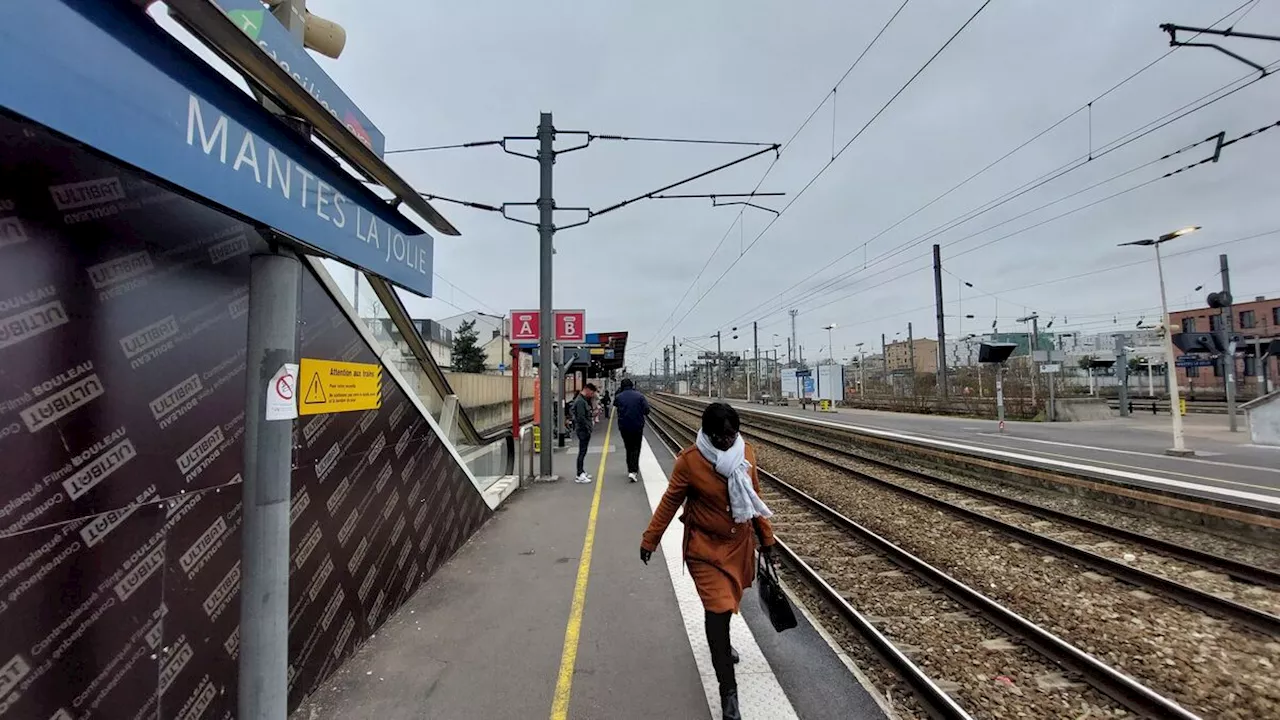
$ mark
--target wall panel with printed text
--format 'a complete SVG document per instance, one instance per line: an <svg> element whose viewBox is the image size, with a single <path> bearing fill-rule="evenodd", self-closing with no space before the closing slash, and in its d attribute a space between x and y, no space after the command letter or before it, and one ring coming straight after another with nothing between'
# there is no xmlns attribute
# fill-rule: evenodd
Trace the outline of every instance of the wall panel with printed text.
<svg viewBox="0 0 1280 720"><path fill-rule="evenodd" d="M254 228L22 121L0 116L0 628L0 720L155 717L188 720L235 717L237 686L241 500L249 256L265 246ZM463 469L404 392L384 373L380 409L300 418L294 425L290 577L290 707L294 707L391 615L487 518L490 512ZM377 358L315 276L303 269L298 347L305 357L376 363Z"/></svg>

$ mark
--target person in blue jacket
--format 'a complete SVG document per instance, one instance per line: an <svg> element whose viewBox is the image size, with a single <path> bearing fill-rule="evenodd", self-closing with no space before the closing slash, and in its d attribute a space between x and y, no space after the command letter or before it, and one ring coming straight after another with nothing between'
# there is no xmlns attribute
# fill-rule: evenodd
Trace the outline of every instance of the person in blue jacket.
<svg viewBox="0 0 1280 720"><path fill-rule="evenodd" d="M620 390L614 400L614 404L618 411L617 416L618 427L624 443L629 481L635 483L637 479L639 458L646 418L650 410L647 398L634 387L634 380L625 377L620 383Z"/></svg>

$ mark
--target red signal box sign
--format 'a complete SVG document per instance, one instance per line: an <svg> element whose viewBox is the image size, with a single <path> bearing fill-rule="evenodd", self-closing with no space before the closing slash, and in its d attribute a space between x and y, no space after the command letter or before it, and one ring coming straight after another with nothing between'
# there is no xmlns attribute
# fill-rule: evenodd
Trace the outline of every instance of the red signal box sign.
<svg viewBox="0 0 1280 720"><path fill-rule="evenodd" d="M511 310L511 330L513 342L537 342L540 337L540 314L538 310Z"/></svg>
<svg viewBox="0 0 1280 720"><path fill-rule="evenodd" d="M553 310L553 327L554 341L562 343L585 343L585 310ZM511 310L511 342L540 342L540 314L538 310Z"/></svg>
<svg viewBox="0 0 1280 720"><path fill-rule="evenodd" d="M555 310L554 315L554 333L556 342L569 343L580 343L585 341L585 310Z"/></svg>

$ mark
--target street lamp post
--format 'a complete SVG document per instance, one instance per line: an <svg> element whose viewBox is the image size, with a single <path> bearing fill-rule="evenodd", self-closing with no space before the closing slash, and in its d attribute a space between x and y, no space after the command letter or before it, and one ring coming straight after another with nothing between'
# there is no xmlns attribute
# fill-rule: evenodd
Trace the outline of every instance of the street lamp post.
<svg viewBox="0 0 1280 720"><path fill-rule="evenodd" d="M832 332L837 326L833 323L823 327L828 333L828 344L829 364L834 364L834 349L832 339ZM821 370L820 366L815 365L815 371L817 386L817 396L814 401L821 401L821 391L820 378Z"/></svg>
<svg viewBox="0 0 1280 720"><path fill-rule="evenodd" d="M1168 310L1160 247L1164 243L1181 236L1199 230L1201 226L1188 226L1153 239L1147 239L1119 244L1121 245L1154 246L1160 289L1162 316L1164 328L1163 343L1167 366L1166 372L1172 424L1173 447L1166 450L1166 454L1178 456L1194 455L1194 451L1185 447L1179 396L1179 390L1175 370L1171 323Z"/></svg>
<svg viewBox="0 0 1280 720"><path fill-rule="evenodd" d="M865 352L863 348L865 344L863 341L856 344L859 354L859 370L858 391L860 399L865 392Z"/></svg>

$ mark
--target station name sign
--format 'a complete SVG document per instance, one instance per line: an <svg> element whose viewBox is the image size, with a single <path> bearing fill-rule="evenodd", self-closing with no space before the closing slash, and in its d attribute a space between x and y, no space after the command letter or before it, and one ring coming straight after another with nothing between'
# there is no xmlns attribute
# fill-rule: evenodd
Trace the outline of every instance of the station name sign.
<svg viewBox="0 0 1280 720"><path fill-rule="evenodd" d="M260 0L214 0L214 4L305 90L355 137L381 157L385 150L385 137L353 102L323 70L311 55L292 37L287 29L265 8Z"/></svg>
<svg viewBox="0 0 1280 720"><path fill-rule="evenodd" d="M48 0L44 2L8 4L0 28L0 66L25 70L0 74L0 105L182 189L293 238L303 249L334 257L425 297L432 293L434 239L339 167L336 162L302 135L296 134L129 3L105 3L92 0Z"/></svg>

